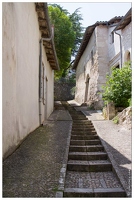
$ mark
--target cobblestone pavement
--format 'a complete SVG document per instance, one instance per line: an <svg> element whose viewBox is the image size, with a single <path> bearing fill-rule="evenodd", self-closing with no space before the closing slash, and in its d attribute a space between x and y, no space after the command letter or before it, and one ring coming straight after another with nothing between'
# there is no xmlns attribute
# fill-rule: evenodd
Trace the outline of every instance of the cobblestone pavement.
<svg viewBox="0 0 134 200"><path fill-rule="evenodd" d="M53 113L50 118L51 121L47 121L47 123L43 126L38 128L30 134L26 139L15 152L4 161L3 166L3 197L55 197L59 184L60 170L63 164L66 151L67 140L71 123L72 123L70 117L67 112L63 114L62 120L66 120L61 122L61 112L56 111L57 114Z"/></svg>
<svg viewBox="0 0 134 200"><path fill-rule="evenodd" d="M85 107L81 107L76 107L77 110L81 110L86 116L89 120L92 120L94 126L102 142L102 143L106 150L112 162L124 188L125 189L128 196L131 196L131 192L132 166L132 130L127 128L127 127L120 125L114 124L112 120L105 120L103 119L101 111L89 110ZM69 101L74 105L80 105L73 101Z"/></svg>

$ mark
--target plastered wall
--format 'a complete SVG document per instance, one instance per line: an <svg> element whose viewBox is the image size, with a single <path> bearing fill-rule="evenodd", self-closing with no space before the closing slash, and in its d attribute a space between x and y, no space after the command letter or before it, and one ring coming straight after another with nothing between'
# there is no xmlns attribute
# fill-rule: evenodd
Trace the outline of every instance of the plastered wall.
<svg viewBox="0 0 134 200"><path fill-rule="evenodd" d="M41 36L39 30L38 19L34 3L2 3L2 111L3 151L3 156L4 158L13 152L20 143L28 134L39 126L39 52L39 41ZM43 58L46 68L46 72L48 79L48 85L47 83L48 91L47 102L49 102L47 108L47 118L53 110L53 72L49 64L46 60L45 52L43 47ZM45 112L43 105L43 112Z"/></svg>

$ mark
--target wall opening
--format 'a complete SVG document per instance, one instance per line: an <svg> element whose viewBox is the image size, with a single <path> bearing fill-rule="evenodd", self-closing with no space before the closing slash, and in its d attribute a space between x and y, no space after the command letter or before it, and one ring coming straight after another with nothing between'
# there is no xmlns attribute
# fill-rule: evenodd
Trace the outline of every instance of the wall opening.
<svg viewBox="0 0 134 200"><path fill-rule="evenodd" d="M85 92L85 97L84 102L87 102L88 97L89 83L90 78L88 73L86 79L85 85L86 83Z"/></svg>
<svg viewBox="0 0 134 200"><path fill-rule="evenodd" d="M126 50L128 51L125 52L124 59L125 62L130 61L130 51Z"/></svg>
<svg viewBox="0 0 134 200"><path fill-rule="evenodd" d="M93 50L91 52L91 63L93 66L94 62L93 51Z"/></svg>

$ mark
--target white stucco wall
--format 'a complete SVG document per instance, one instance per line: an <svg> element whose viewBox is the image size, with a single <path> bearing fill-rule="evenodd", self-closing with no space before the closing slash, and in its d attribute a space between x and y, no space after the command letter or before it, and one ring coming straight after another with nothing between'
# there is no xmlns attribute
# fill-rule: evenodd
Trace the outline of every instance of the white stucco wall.
<svg viewBox="0 0 134 200"><path fill-rule="evenodd" d="M50 66L48 61L47 60L46 54L43 50L42 59L43 64L44 62L45 72L45 76L47 80L45 83L44 87L45 86L46 87L45 91L46 89L46 94L45 105L42 105L42 122L49 117L53 110L54 106L54 70L52 70L52 68Z"/></svg>
<svg viewBox="0 0 134 200"><path fill-rule="evenodd" d="M28 134L39 126L39 46L40 34L38 22L38 17L36 12L34 3L2 3L2 69L2 105L3 109L2 114L3 122L3 157L7 156L14 151L17 146ZM52 86L53 82L53 73L47 61L45 61L47 70L48 83L52 82L48 86L48 100L49 104L47 110L47 116L49 116L53 109L53 96L52 94L53 90ZM44 47L43 49L43 54L45 56ZM46 60L46 56L42 59Z"/></svg>

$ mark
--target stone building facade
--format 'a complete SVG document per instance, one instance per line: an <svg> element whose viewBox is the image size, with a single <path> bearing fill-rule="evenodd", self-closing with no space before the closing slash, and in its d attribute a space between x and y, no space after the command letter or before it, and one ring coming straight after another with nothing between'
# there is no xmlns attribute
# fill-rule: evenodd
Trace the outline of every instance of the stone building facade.
<svg viewBox="0 0 134 200"><path fill-rule="evenodd" d="M122 68L122 63L128 60L131 60L131 8L124 17L115 17L107 22L96 22L94 25L87 27L80 47L74 63L73 67L76 71L76 83L75 100L81 104L85 103L89 105L93 105L95 109L102 109L103 105L102 95L99 93L102 91L102 87L106 82L106 74L109 74L112 66Z"/></svg>

